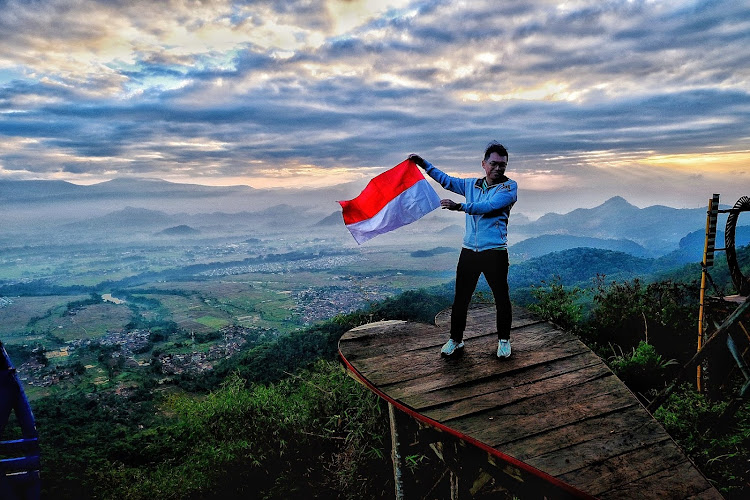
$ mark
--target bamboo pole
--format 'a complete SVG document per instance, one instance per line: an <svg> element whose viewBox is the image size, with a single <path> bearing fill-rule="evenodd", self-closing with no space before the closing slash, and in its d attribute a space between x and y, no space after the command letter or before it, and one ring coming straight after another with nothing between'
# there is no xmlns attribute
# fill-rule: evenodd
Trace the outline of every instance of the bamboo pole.
<svg viewBox="0 0 750 500"><path fill-rule="evenodd" d="M703 344L705 317L705 298L708 267L712 266L716 231L716 214L719 207L719 194L714 194L712 199L708 200L708 208L706 221L705 238L702 266L699 307L698 329L697 352L701 350ZM702 381L702 365L699 364L696 369L696 385L698 392L703 392Z"/></svg>
<svg viewBox="0 0 750 500"><path fill-rule="evenodd" d="M704 306L706 283L706 276L707 270L703 265L700 290L700 299L698 325L698 332L697 351L699 352L702 348L703 340L704 310ZM703 392L702 381L702 365L698 364L696 371L696 386L698 392Z"/></svg>

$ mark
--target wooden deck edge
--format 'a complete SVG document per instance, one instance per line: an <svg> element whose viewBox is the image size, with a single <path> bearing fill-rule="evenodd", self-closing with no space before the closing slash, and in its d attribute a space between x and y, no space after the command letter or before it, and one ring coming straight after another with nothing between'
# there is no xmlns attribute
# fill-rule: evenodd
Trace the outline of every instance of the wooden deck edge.
<svg viewBox="0 0 750 500"><path fill-rule="evenodd" d="M595 497L576 488L530 465L504 453L472 437L445 425L422 414L399 401L388 396L373 384L348 361L339 348L339 358L347 370L359 381L379 397L416 420L422 423L449 434L486 452L508 466L514 467L525 474L546 484L557 493L556 498L571 498L595 500Z"/></svg>

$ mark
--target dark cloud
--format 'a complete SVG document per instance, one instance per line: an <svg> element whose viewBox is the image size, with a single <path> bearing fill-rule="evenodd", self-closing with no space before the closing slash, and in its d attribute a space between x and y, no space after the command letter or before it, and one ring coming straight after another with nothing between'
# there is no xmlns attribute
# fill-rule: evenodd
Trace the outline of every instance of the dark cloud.
<svg viewBox="0 0 750 500"><path fill-rule="evenodd" d="M172 2L169 11L162 5L121 1L91 2L86 16L75 4L6 2L0 13L0 64L22 76L0 85L0 170L39 176L62 172L75 176L123 174L167 177L177 168L195 175L238 176L291 164L353 169L397 162L410 152L422 152L457 172L474 172L478 156L489 138L502 140L511 150L516 171L528 176L538 170L558 171L605 186L616 186L620 173L596 168L588 156L594 150L617 156L745 150L750 130L750 56L748 52L750 9L736 2L694 2L683 8L640 2L583 2L581 6L558 6L543 2L472 2L462 7L451 1L416 1L380 13L341 33L324 1Z"/></svg>

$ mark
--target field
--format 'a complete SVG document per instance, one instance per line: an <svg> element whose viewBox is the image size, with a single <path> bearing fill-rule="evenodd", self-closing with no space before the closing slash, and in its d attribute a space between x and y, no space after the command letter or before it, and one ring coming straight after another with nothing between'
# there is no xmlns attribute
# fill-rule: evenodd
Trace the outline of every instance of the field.
<svg viewBox="0 0 750 500"><path fill-rule="evenodd" d="M29 297L11 297L12 304L0 308L0 337L6 343L22 343L32 339L42 338L49 330L37 325L44 322L50 323L53 318L59 318L69 302L86 299L87 295L77 295L67 296L51 295L53 296Z"/></svg>
<svg viewBox="0 0 750 500"><path fill-rule="evenodd" d="M410 249L398 243L336 249L317 241L302 243L283 242L291 253L276 254L281 245L273 240L263 245L253 239L253 243L213 242L205 245L119 246L112 244L27 247L7 250L0 257L0 282L23 291L17 295L0 293L0 341L20 349L16 363L23 370L30 398L78 390L85 392L106 388L122 389L138 383L146 373L159 375L167 380L185 371L202 370L242 349L367 305L405 290L442 284L452 279L459 248L427 257L413 256Z"/></svg>
<svg viewBox="0 0 750 500"><path fill-rule="evenodd" d="M65 310L59 314L54 314L50 317L34 322L32 328L37 331L45 331L63 342L79 339L95 339L105 334L109 331L123 330L131 319L131 312L126 306L107 303L100 303L86 306L69 312Z"/></svg>

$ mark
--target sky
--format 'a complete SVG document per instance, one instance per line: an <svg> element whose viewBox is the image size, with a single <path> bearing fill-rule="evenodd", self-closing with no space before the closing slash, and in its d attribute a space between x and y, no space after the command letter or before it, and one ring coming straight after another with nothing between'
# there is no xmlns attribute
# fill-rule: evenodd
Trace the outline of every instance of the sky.
<svg viewBox="0 0 750 500"><path fill-rule="evenodd" d="M256 1L0 0L0 179L57 179L85 185L128 176L209 185L247 185L258 188L323 188L347 182L363 187L367 180L416 152L453 176L480 176L483 149L490 140L499 140L509 149L508 175L519 183L519 201L530 214L594 206L617 194L638 206L704 207L712 193L722 193L722 203L732 204L750 188L750 1L591 1L291 0Z"/></svg>

